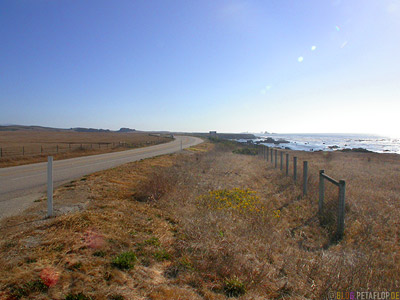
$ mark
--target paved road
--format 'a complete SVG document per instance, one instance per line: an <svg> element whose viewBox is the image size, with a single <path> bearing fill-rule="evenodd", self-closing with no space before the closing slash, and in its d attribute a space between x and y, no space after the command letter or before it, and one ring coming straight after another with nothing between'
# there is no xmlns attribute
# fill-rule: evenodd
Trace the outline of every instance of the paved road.
<svg viewBox="0 0 400 300"><path fill-rule="evenodd" d="M181 141L183 149L201 143L202 139L186 136L176 136L174 141L168 143L142 148L118 152L61 160L53 162L53 172L54 188L64 183L94 172L112 168L122 164L142 159L175 152L181 150ZM46 192L47 170L47 162L34 164L4 168L0 168L0 219L9 216L15 215L29 207L32 202L42 196Z"/></svg>

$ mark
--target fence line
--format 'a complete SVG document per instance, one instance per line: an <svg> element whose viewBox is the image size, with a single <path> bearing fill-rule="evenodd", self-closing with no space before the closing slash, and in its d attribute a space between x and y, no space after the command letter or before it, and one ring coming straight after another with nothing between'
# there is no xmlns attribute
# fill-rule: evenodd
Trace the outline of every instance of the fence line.
<svg viewBox="0 0 400 300"><path fill-rule="evenodd" d="M66 143L58 143L36 144L27 146L27 145L18 146L0 147L0 158L8 158L26 156L44 155L48 155L60 153L65 153L74 151L98 149L113 149L123 147L134 147L142 143L134 144L123 142L111 142L89 143ZM148 142L145 144L149 144Z"/></svg>
<svg viewBox="0 0 400 300"><path fill-rule="evenodd" d="M345 180L340 180L338 181L325 174L324 170L319 170L319 189L318 212L322 226L324 222L324 215L326 214L324 201L325 195L325 185L324 181L326 180L339 187L337 205L337 223L335 237L338 240L342 239L344 234L345 205ZM263 150L258 152L263 154L265 161L269 161L274 168L277 168L278 160L278 149L277 149L263 145L259 145ZM303 169L302 188L303 196L306 196L308 192L308 180L309 176L308 172L309 168L308 161L303 161ZM294 155L293 160L293 181L297 183L297 162L298 158ZM290 161L289 157L289 153L285 153L286 159L286 164L285 175L289 177L289 165ZM283 171L283 157L284 151L279 151L280 155L280 170Z"/></svg>

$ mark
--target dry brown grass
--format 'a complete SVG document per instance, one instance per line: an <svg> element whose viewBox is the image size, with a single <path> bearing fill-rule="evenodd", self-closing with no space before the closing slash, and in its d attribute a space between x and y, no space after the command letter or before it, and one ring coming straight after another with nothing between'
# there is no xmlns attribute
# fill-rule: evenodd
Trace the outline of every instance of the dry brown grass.
<svg viewBox="0 0 400 300"><path fill-rule="evenodd" d="M2 156L0 159L0 167L6 167L19 165L46 161L49 154L53 155L57 159L63 159L125 150L128 149L153 145L170 141L170 138L151 135L139 132L124 133L112 132L96 132L90 133L67 131L60 132L44 131L21 130L19 131L0 131L0 148L2 148ZM40 153L43 149L43 154Z"/></svg>
<svg viewBox="0 0 400 300"><path fill-rule="evenodd" d="M320 226L317 216L316 188L311 188L309 196L302 198L300 187L258 157L232 154L230 145L214 145L206 143L180 154L164 156L133 163L103 172L96 173L59 190L55 196L56 206L66 205L67 199L76 199L73 194L79 194L83 202L88 202L86 208L48 220L29 223L45 211L45 202L41 203L25 215L4 221L1 228L0 298L8 299L25 288L31 294L20 299L64 299L68 293L83 293L96 299L111 299L118 294L126 299L226 299L227 283L243 282L246 292L240 299L323 299L328 291L371 290L395 290L400 283L399 234L398 218L399 206L400 158L394 155L339 153L326 154L295 152L300 161L308 159L311 174L310 185L317 186L318 170L323 168L331 177L346 179L348 206L344 239L337 244L331 244L328 230ZM235 188L255 190L262 204L263 210L244 213L229 209L210 209L200 201L209 191ZM57 284L42 292L32 287L45 267L55 270L60 275ZM117 254L132 250L139 258L132 270L120 270L112 266L111 261Z"/></svg>

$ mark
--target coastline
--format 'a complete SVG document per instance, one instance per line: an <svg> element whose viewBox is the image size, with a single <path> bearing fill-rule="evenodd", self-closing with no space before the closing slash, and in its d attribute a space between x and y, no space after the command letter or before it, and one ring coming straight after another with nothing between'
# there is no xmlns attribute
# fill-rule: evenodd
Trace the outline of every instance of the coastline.
<svg viewBox="0 0 400 300"><path fill-rule="evenodd" d="M385 153L400 154L400 140L377 136L359 135L353 134L351 135L329 134L261 134L256 134L257 138L255 139L251 139L251 142L257 144L262 144L266 146L289 150L299 151L314 152L323 151L330 152L334 151L353 152L378 153ZM238 142L244 143L248 143L249 139L237 139Z"/></svg>

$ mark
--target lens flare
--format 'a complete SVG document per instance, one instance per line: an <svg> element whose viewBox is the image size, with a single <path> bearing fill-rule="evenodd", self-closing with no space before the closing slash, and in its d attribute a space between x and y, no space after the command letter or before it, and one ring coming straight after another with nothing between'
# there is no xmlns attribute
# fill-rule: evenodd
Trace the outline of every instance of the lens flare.
<svg viewBox="0 0 400 300"><path fill-rule="evenodd" d="M316 46L312 46L311 49L311 51L315 51L317 47Z"/></svg>
<svg viewBox="0 0 400 300"><path fill-rule="evenodd" d="M303 62L304 59L301 55L298 59L298 62L301 62L299 63Z"/></svg>
<svg viewBox="0 0 400 300"><path fill-rule="evenodd" d="M340 31L340 27L339 26L335 26L336 30L339 31Z"/></svg>

